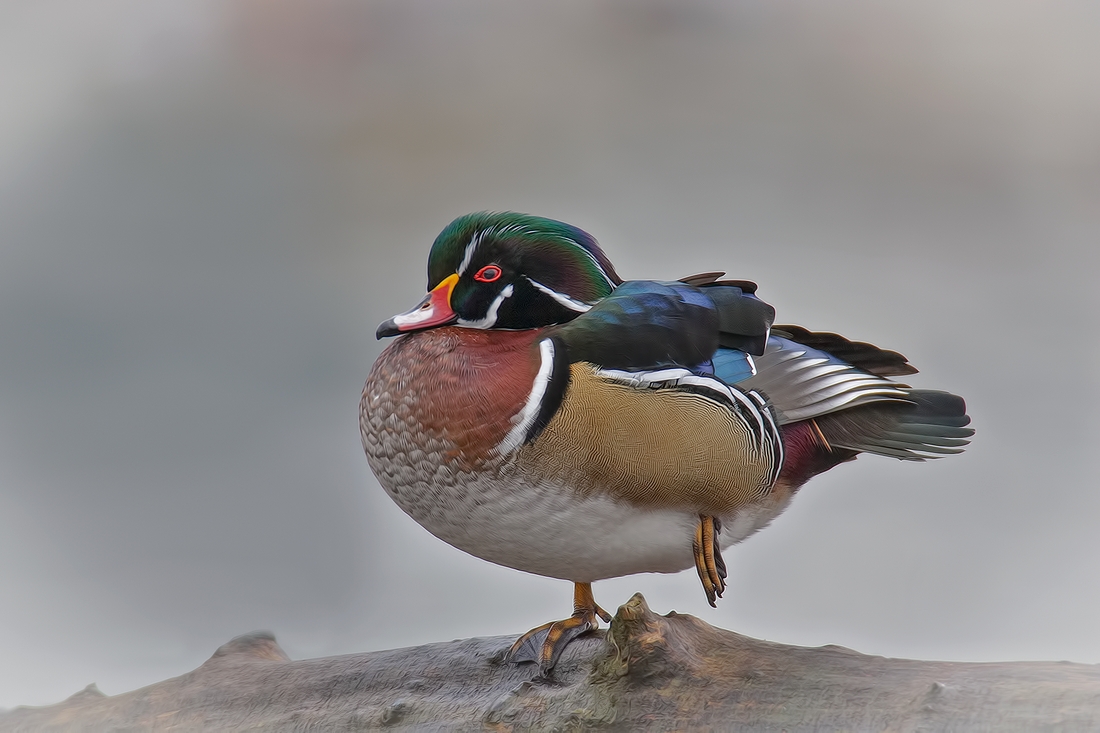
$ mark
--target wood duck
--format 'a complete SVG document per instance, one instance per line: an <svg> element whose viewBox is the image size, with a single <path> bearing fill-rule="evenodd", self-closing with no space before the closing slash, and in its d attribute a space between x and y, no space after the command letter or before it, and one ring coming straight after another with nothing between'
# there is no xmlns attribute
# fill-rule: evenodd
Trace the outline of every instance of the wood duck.
<svg viewBox="0 0 1100 733"><path fill-rule="evenodd" d="M591 235L562 222L517 213L480 213L459 217L441 232L428 255L428 294L416 307L379 325L377 337L398 337L381 354L367 379L361 402L361 433L369 464L385 491L405 512L441 540L490 562L575 583L573 616L535 628L515 642L510 659L537 662L542 675L549 674L566 643L611 618L593 599L592 582L642 572L674 573L694 566L711 606L726 588L722 551L764 527L784 509L807 479L866 452L914 462L961 452L972 434L963 399L947 392L914 389L889 378L917 372L900 353L795 326L773 326L774 309L756 296L756 284L709 273L672 281L623 281Z"/></svg>

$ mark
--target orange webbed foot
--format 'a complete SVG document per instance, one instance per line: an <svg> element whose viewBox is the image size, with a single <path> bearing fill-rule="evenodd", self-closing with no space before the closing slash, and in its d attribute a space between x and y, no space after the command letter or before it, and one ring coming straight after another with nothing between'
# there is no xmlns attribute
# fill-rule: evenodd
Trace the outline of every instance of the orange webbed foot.
<svg viewBox="0 0 1100 733"><path fill-rule="evenodd" d="M509 651L507 657L508 661L515 663L536 662L539 667L539 676L548 677L567 645L580 636L599 627L598 618L610 623L612 618L610 614L595 603L590 583L575 583L574 598L574 612L569 618L544 624L529 631L518 638Z"/></svg>

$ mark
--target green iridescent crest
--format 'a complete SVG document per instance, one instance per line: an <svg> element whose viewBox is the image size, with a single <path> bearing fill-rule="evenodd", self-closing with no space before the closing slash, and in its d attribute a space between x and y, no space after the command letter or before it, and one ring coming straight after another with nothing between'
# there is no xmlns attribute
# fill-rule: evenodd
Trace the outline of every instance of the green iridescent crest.
<svg viewBox="0 0 1100 733"><path fill-rule="evenodd" d="M454 272L464 278L473 276L482 266L493 264L504 267L506 272L518 272L548 289L585 303L593 303L608 295L621 281L609 260L592 237L581 229L556 220L512 212L482 212L458 217L442 231L433 244L428 262L428 289L432 289Z"/></svg>

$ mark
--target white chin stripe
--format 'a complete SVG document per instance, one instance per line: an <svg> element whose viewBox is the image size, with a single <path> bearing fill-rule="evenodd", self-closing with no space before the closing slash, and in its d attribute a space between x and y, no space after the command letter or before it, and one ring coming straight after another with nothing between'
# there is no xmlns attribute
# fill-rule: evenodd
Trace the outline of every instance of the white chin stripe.
<svg viewBox="0 0 1100 733"><path fill-rule="evenodd" d="M469 328L489 329L493 327L496 323L498 311L502 303L513 294L514 290L513 284L508 284L497 296L490 305L485 316L481 319L473 320L459 319L458 324Z"/></svg>
<svg viewBox="0 0 1100 733"><path fill-rule="evenodd" d="M566 308L580 313L584 313L591 309L593 305L580 301L576 300L564 294L558 292L526 276L524 276L527 281L538 290L544 293Z"/></svg>
<svg viewBox="0 0 1100 733"><path fill-rule="evenodd" d="M398 315L393 317L394 324L400 328L403 327L414 326L434 318L435 307L430 306L426 308L418 308L410 312Z"/></svg>
<svg viewBox="0 0 1100 733"><path fill-rule="evenodd" d="M551 380L553 370L555 349L551 339L543 339L539 344L541 363L531 390L523 408L512 418L513 426L497 447L498 454L505 455L519 448L524 442L540 411L542 401Z"/></svg>

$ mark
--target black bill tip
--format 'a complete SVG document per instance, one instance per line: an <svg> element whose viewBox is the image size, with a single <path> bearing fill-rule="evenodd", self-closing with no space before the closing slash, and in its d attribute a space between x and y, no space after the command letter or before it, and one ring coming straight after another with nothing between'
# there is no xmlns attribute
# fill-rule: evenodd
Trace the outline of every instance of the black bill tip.
<svg viewBox="0 0 1100 733"><path fill-rule="evenodd" d="M399 335L401 332L395 323L393 319L389 319L378 326L376 333L376 339L381 339L394 336Z"/></svg>

